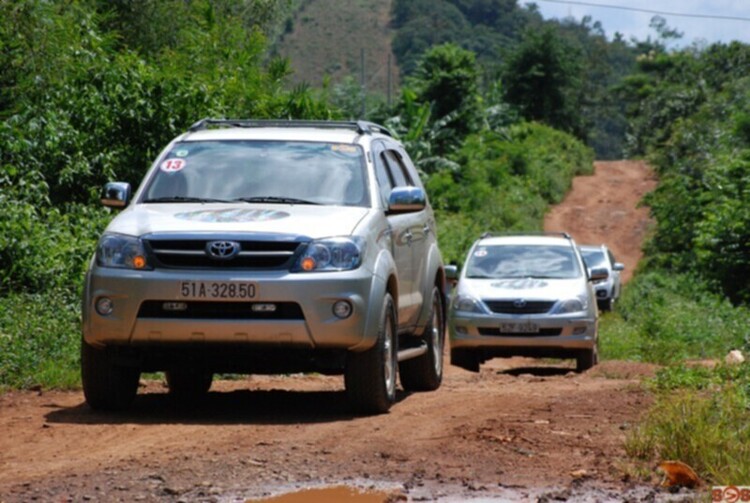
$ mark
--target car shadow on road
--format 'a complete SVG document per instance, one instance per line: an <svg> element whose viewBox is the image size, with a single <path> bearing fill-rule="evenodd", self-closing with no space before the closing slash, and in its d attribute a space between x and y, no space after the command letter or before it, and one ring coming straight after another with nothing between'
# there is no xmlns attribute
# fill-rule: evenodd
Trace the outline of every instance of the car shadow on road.
<svg viewBox="0 0 750 503"><path fill-rule="evenodd" d="M353 412L344 391L239 390L230 391L210 392L202 398L190 402L176 400L167 393L152 393L138 394L131 407L124 411L114 412L93 411L84 401L79 405L59 409L46 414L48 423L86 424L204 424L226 425L231 424L306 424L355 420L362 416ZM411 393L399 392L396 398L396 405Z"/></svg>
<svg viewBox="0 0 750 503"><path fill-rule="evenodd" d="M564 376L574 372L573 368L567 367L537 366L525 366L523 367L517 367L501 370L496 373L499 375L511 375L517 377L524 375L529 375L537 377Z"/></svg>

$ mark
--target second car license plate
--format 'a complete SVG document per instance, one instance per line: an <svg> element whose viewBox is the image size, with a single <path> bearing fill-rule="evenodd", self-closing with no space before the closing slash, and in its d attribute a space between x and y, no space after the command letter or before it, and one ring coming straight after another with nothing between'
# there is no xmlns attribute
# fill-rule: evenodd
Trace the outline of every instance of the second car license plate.
<svg viewBox="0 0 750 503"><path fill-rule="evenodd" d="M529 323L501 323L499 328L501 333L528 333L530 334L539 332L539 327L537 324Z"/></svg>
<svg viewBox="0 0 750 503"><path fill-rule="evenodd" d="M215 282L193 281L185 281L180 283L180 288L179 297L187 299L254 299L257 293L257 288L254 283L246 282Z"/></svg>

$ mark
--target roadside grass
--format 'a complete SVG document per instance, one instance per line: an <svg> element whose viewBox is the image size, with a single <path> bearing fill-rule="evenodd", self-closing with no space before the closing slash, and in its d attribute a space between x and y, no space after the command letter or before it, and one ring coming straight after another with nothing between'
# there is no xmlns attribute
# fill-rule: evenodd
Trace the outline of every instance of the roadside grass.
<svg viewBox="0 0 750 503"><path fill-rule="evenodd" d="M689 464L706 483L717 485L741 485L750 482L750 362L730 367L721 362L730 350L740 349L748 356L750 345L750 309L732 305L689 277L656 272L639 274L624 289L621 301L613 312L602 316L600 328L600 351L603 358L643 361L665 365L654 378L645 381L645 385L654 395L654 402L639 424L630 431L625 442L626 453L635 461L633 475L647 479L657 461L676 460Z"/></svg>
<svg viewBox="0 0 750 503"><path fill-rule="evenodd" d="M734 306L725 299L712 293L703 285L697 283L689 276L671 275L661 272L649 272L636 276L623 290L623 294L614 312L605 314L601 319L600 330L600 353L603 359L618 359L650 362L664 365L689 359L722 359L731 349L740 349L747 353L750 346L750 308Z"/></svg>
<svg viewBox="0 0 750 503"><path fill-rule="evenodd" d="M80 387L79 361L80 313L80 303L78 296L64 290L51 290L42 294L11 293L0 298L0 391L10 389L26 389L37 386L66 389Z"/></svg>
<svg viewBox="0 0 750 503"><path fill-rule="evenodd" d="M677 365L664 368L647 385L656 393L656 400L642 422L631 431L625 443L626 453L640 463L653 464L653 460L678 460L690 465L707 484L720 485L742 485L750 482L750 364L731 366L721 364L714 368Z"/></svg>

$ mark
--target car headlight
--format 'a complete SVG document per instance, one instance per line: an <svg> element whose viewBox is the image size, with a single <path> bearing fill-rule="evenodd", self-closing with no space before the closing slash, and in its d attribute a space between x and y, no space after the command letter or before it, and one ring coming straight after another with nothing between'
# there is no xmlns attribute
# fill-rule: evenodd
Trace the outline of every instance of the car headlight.
<svg viewBox="0 0 750 503"><path fill-rule="evenodd" d="M359 237L340 237L338 238L330 238L312 241L307 247L294 266L293 271L301 272L346 271L356 269L361 265L365 247L365 240Z"/></svg>
<svg viewBox="0 0 750 503"><path fill-rule="evenodd" d="M117 234L105 234L99 241L96 252L96 262L98 266L105 267L131 269L142 270L151 268L147 261L144 247L142 241L138 238Z"/></svg>
<svg viewBox="0 0 750 503"><path fill-rule="evenodd" d="M470 296L466 295L458 295L454 300L452 305L454 311L459 312L477 313L482 314L486 314L486 310L484 309L481 301Z"/></svg>
<svg viewBox="0 0 750 503"><path fill-rule="evenodd" d="M577 298L559 301L557 305L552 312L554 314L565 314L584 311L588 308L588 303L586 300Z"/></svg>

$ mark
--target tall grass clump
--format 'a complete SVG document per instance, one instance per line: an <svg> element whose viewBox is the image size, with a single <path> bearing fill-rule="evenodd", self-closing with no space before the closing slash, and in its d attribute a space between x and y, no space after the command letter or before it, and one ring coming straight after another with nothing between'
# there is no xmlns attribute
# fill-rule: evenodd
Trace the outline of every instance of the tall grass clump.
<svg viewBox="0 0 750 503"><path fill-rule="evenodd" d="M660 371L650 384L656 393L656 400L643 421L628 436L625 446L627 453L640 462L651 464L655 461L668 460L678 460L690 465L706 483L716 485L738 485L750 480L750 365L746 363L740 366L720 365L712 369L701 367L672 366Z"/></svg>

